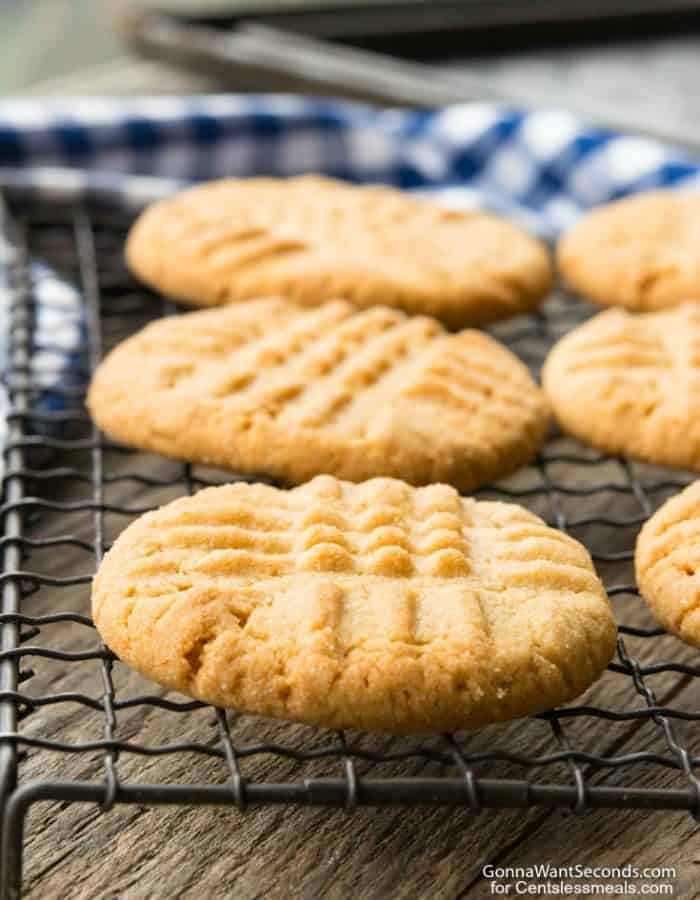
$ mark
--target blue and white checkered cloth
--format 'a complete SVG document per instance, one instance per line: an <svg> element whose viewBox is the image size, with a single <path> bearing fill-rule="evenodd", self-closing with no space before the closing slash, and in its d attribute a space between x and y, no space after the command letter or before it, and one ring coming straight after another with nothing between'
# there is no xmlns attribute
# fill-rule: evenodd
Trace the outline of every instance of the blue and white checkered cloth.
<svg viewBox="0 0 700 900"><path fill-rule="evenodd" d="M552 239L588 208L642 190L658 187L700 188L700 160L654 140L593 127L560 109L528 111L491 103L471 103L430 111L380 110L364 105L287 96L221 96L0 101L0 189L10 197L102 201L136 209L191 182L225 176L292 175L314 171L360 183L381 182L425 193L453 206L488 208L508 216L544 238ZM70 379L74 351L80 338L80 298L76 289L35 260L37 328L46 327L57 350L49 378ZM0 295L0 336L7 336L7 296ZM5 345L0 342L0 369L7 369ZM7 400L0 396L0 421Z"/></svg>

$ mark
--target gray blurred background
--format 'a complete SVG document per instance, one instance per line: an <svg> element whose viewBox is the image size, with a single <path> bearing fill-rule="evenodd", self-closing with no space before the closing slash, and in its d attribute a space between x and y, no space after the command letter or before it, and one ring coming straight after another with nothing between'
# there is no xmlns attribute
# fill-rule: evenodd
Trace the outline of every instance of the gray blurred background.
<svg viewBox="0 0 700 900"><path fill-rule="evenodd" d="M0 0L0 85L4 93L15 92L44 81L73 73L78 69L111 61L120 56L121 48L110 22L111 18L128 4L127 0Z"/></svg>
<svg viewBox="0 0 700 900"><path fill-rule="evenodd" d="M456 72L471 79L473 90L465 92L464 100L478 96L480 84L486 93L519 103L563 106L590 119L632 130L649 128L665 137L700 146L700 36L698 32L630 39L613 30L596 42L502 49L473 55L458 52L433 64L435 77ZM236 90L236 83L223 83L204 73L187 72L170 65L137 57L124 46L113 25L134 4L135 0L0 0L0 94L146 93ZM172 9L235 8L242 0L148 0L140 0L139 7L160 5ZM255 0L273 6L285 0Z"/></svg>

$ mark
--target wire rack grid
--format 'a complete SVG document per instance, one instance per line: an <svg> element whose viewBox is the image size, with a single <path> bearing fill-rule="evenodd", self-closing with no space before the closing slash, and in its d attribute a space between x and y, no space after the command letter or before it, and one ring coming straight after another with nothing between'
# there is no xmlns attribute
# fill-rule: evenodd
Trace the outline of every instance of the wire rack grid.
<svg viewBox="0 0 700 900"><path fill-rule="evenodd" d="M697 714L692 691L700 672L692 652L653 624L637 595L631 574L635 533L661 500L689 481L691 476L606 458L556 434L529 468L480 494L525 505L588 544L619 616L618 654L602 680L575 705L481 733L387 740L280 724L271 733L269 723L212 709L134 680L121 688L122 666L98 639L89 617L89 581L118 529L152 505L233 476L115 447L96 431L83 409L85 382L105 351L151 318L178 311L136 285L124 269L121 252L128 219L102 207L15 208L21 250L10 272L11 305L8 440L5 450L0 625L0 801L2 805L2 898L17 897L21 891L24 822L29 809L38 801L89 802L108 810L116 804L247 805L271 803L335 806L351 811L361 804L468 806L475 814L487 808L561 806L578 812L597 807L700 811L700 784L694 772ZM47 260L79 284L85 303L85 338L79 361L83 384L46 385L32 363L37 348L33 332L35 305L26 263L35 255ZM537 372L552 342L591 313L583 304L560 293L549 299L538 313L497 326L493 331ZM125 718L138 711L155 724L152 732L185 735L184 740L149 740L140 732L124 736ZM172 763L151 777L142 773L145 758ZM255 767L261 759L280 764L260 777ZM98 732L83 736L81 723L90 719ZM66 708L78 717L64 722ZM200 760L216 763L204 771ZM39 404L49 394L53 404Z"/></svg>

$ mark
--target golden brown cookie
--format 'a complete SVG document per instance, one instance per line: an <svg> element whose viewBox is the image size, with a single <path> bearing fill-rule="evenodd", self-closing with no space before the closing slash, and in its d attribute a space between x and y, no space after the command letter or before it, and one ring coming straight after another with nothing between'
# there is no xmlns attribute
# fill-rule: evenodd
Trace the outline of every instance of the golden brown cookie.
<svg viewBox="0 0 700 900"><path fill-rule="evenodd" d="M318 176L306 176L287 179L259 178L216 181L190 189L148 208L134 225L127 243L127 259L132 270L153 288L179 300L199 306L215 306L268 295L285 296L305 306L317 306L331 297L341 297L362 308L380 304L436 317L454 327L481 324L525 312L537 304L551 287L551 266L544 246L505 220L480 212L452 210L387 187L360 187Z"/></svg>
<svg viewBox="0 0 700 900"><path fill-rule="evenodd" d="M687 300L700 299L700 194L655 191L632 196L598 208L587 214L560 240L557 250L557 262L564 279L575 291L603 305L622 306L632 310L649 311L669 308Z"/></svg>
<svg viewBox="0 0 700 900"><path fill-rule="evenodd" d="M621 310L610 310L599 314L561 339L550 353L543 371L543 385L561 427L579 439L609 453L625 455L657 464L700 470L700 303L687 303L665 312L636 314Z"/></svg>
<svg viewBox="0 0 700 900"><path fill-rule="evenodd" d="M124 531L104 560L93 584L93 617L103 638L122 660L159 683L210 703L252 713L332 727L403 733L451 730L528 715L573 699L599 676L614 652L616 629L605 593L584 547L517 505L463 499L445 484L416 489L391 478L353 484L321 476L291 491L244 482L205 490L141 517Z"/></svg>
<svg viewBox="0 0 700 900"><path fill-rule="evenodd" d="M512 472L528 460L547 435L549 416L546 400L522 365L509 351L483 333L471 330L449 336L435 320L378 307L360 312L344 301L333 301L310 311L277 298L158 320L116 348L99 367L89 391L89 408L98 425L118 441L177 458L225 466L241 472L264 473L295 484L324 472L355 481L378 475L392 475L414 483L446 481L466 490Z"/></svg>
<svg viewBox="0 0 700 900"><path fill-rule="evenodd" d="M663 505L645 524L638 537L635 558L637 580L640 592L659 621L664 627L689 643L700 646L700 481L696 481Z"/></svg>

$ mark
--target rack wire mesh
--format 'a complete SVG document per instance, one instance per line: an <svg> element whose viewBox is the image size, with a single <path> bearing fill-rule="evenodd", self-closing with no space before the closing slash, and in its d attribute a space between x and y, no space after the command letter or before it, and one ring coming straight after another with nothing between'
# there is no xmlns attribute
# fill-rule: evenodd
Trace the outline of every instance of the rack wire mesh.
<svg viewBox="0 0 700 900"><path fill-rule="evenodd" d="M124 525L146 509L187 492L232 479L231 474L165 460L115 446L98 433L83 410L84 384L105 351L153 317L178 311L134 283L123 266L122 249L128 218L121 212L94 207L16 207L21 252L11 274L11 305L8 440L5 452L0 623L0 801L2 805L2 897L20 896L24 821L29 808L39 801L93 802L108 810L116 804L248 805L271 803L336 806L350 811L363 804L468 806L474 813L495 807L564 806L580 812L592 807L671 809L700 813L698 688L700 672L695 652L656 627L636 592L631 568L636 531L660 502L692 479L690 475L603 456L555 434L534 462L511 478L479 493L523 504L588 545L616 609L619 625L618 655L602 679L575 704L530 719L463 734L404 739L330 732L225 713L153 687L125 668L98 639L89 617L89 582L105 550ZM46 385L34 369L34 303L26 261L35 256L45 259L80 286L85 302L85 339L77 365L83 384ZM537 372L552 342L592 312L583 304L558 292L537 313L496 326L492 331ZM55 402L49 412L35 402L49 393Z"/></svg>

